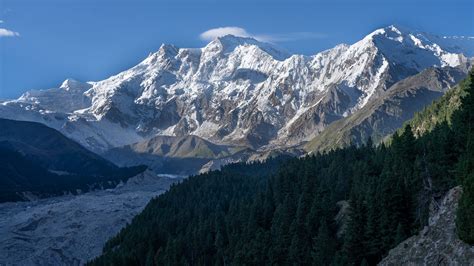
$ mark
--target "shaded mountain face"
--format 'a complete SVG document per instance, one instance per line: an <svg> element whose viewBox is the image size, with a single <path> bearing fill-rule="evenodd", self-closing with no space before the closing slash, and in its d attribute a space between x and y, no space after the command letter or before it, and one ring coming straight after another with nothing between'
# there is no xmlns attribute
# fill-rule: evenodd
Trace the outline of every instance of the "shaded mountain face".
<svg viewBox="0 0 474 266"><path fill-rule="evenodd" d="M94 153L86 149L76 142L69 139L56 130L48 127L42 124L33 122L17 121L5 119L0 119L0 141L6 147L23 155L25 158L36 162L43 167L49 170L78 174L97 175L109 173L118 170L117 166Z"/></svg>
<svg viewBox="0 0 474 266"><path fill-rule="evenodd" d="M328 126L323 132L305 145L306 151L315 151L328 150L339 147L347 146L351 144L359 145L365 143L370 136L376 142L382 141L386 137L392 134L408 120L413 118L414 114L422 110L434 101L442 96L451 88L466 77L467 73L463 69L457 68L445 67L443 68L429 68L415 75L402 80L396 83L377 99L371 102L351 115L341 119Z"/></svg>
<svg viewBox="0 0 474 266"><path fill-rule="evenodd" d="M218 144L245 146L255 149L268 149L298 145L315 137L333 122L353 114L381 96L395 83L432 66L448 66L466 69L470 64L467 56L472 56L470 48L472 40L451 39L391 26L374 31L353 45L340 45L312 56L292 55L272 45L259 42L253 39L230 36L219 37L203 48L196 49L178 48L172 45L162 45L159 50L134 67L102 81L83 83L67 79L59 89L28 92L18 99L0 104L0 117L41 122L59 130L91 150L100 151L142 141L157 135L180 136L194 135Z"/></svg>
<svg viewBox="0 0 474 266"><path fill-rule="evenodd" d="M38 123L0 119L0 174L0 202L28 199L28 195L39 197L56 195L68 192L86 191L98 187L110 187L143 171L144 167L121 168L84 148L79 144L67 138L59 132Z"/></svg>

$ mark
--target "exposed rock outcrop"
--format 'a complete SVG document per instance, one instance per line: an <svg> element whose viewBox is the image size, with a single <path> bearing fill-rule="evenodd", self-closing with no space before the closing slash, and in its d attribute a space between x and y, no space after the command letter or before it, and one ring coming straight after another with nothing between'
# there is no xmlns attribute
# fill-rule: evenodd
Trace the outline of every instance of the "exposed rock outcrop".
<svg viewBox="0 0 474 266"><path fill-rule="evenodd" d="M461 187L455 187L449 191L441 203L438 209L433 211L430 215L429 224L417 235L406 240L390 251L387 257L383 259L379 265L385 265L389 266L394 265L474 265L474 247L463 242L457 237L456 233L455 218L458 201L461 195L462 191Z"/></svg>
<svg viewBox="0 0 474 266"><path fill-rule="evenodd" d="M345 232L347 228L347 225L349 221L349 208L350 206L348 201L344 200L337 202L337 207L338 205L339 210L334 220L335 220L338 228L336 234L339 239L343 238Z"/></svg>

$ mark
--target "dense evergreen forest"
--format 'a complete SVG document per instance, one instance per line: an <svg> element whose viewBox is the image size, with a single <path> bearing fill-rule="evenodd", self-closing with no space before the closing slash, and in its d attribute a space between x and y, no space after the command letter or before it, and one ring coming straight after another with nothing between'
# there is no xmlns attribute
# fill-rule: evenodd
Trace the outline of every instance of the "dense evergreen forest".
<svg viewBox="0 0 474 266"><path fill-rule="evenodd" d="M289 265L375 265L392 248L408 237L418 232L427 222L430 203L440 199L448 189L459 184L465 189L458 209L457 224L459 235L466 242L474 244L474 74L471 70L470 76L457 87L460 104L452 105L445 97L415 117L417 121L409 123L391 138L390 144L373 145L371 139L362 147L349 147L321 154L314 154L301 159L291 158L271 159L263 163L229 165L218 171L191 177L179 184L173 186L170 191L152 200L141 214L105 245L103 255L90 263L94 265ZM429 129L423 134L413 134L429 120ZM347 205L348 217L341 215ZM438 120L433 124L434 114Z"/></svg>

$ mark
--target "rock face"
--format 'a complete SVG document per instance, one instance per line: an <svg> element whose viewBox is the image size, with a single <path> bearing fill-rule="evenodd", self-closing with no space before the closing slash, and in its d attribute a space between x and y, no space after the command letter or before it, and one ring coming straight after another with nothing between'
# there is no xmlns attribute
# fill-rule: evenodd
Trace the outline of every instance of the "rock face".
<svg viewBox="0 0 474 266"><path fill-rule="evenodd" d="M455 217L458 201L462 192L461 187L457 187L450 190L445 197L438 208L430 213L429 225L424 228L419 234L408 239L403 242L389 252L388 256L381 261L380 265L392 266L399 265L474 265L474 247L462 242L457 236L455 230Z"/></svg>
<svg viewBox="0 0 474 266"><path fill-rule="evenodd" d="M383 94L349 116L343 118L329 125L322 133L306 144L306 150L313 151L329 150L338 147L350 145L351 143L356 145L364 143L370 136L374 142L379 142L393 133L402 126L404 122L412 118L416 112L422 111L424 108L443 95L456 84L462 80L467 74L464 69L447 67L443 68L439 68L433 67L395 83Z"/></svg>
<svg viewBox="0 0 474 266"><path fill-rule="evenodd" d="M102 81L83 83L67 79L60 88L43 91L31 91L16 100L0 103L0 116L21 120L37 121L57 129L95 152L142 141L157 135L180 137L194 135L218 144L245 146L255 149L295 146L314 138L331 123L355 112L381 96L393 84L432 66L444 67L448 66L465 68L471 54L472 40L456 39L455 45L448 39L391 25L374 31L352 45L343 44L311 56L291 55L269 44L259 42L253 39L230 36L219 37L202 48L179 48L172 45L165 45L134 67Z"/></svg>
<svg viewBox="0 0 474 266"><path fill-rule="evenodd" d="M349 222L349 208L350 206L348 201L344 200L337 202L337 207L338 205L339 210L334 220L336 220L335 221L337 225L337 231L336 235L340 240L344 235L346 231L348 222Z"/></svg>

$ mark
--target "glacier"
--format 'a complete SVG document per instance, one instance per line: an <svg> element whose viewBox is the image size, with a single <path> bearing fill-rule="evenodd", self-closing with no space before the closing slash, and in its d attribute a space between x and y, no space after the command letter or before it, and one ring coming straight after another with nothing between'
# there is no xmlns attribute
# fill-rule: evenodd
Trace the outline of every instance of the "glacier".
<svg viewBox="0 0 474 266"><path fill-rule="evenodd" d="M90 192L79 195L68 195L26 202L0 203L0 265L82 265L89 260L101 254L103 246L108 239L115 235L141 211L151 199L166 191L172 183L182 180L182 176L157 175L149 170L128 180L125 184L121 184L114 189L103 190Z"/></svg>

